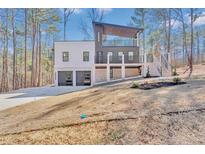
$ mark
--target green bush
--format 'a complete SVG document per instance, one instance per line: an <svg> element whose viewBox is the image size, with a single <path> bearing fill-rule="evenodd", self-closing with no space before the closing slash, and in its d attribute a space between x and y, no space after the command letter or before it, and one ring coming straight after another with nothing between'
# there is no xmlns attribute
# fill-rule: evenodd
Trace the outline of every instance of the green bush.
<svg viewBox="0 0 205 154"><path fill-rule="evenodd" d="M133 82L131 86L131 88L139 88L140 85L138 83L134 82Z"/></svg>
<svg viewBox="0 0 205 154"><path fill-rule="evenodd" d="M175 77L174 79L173 77L173 81L175 84L179 84L181 82L181 78L177 77Z"/></svg>

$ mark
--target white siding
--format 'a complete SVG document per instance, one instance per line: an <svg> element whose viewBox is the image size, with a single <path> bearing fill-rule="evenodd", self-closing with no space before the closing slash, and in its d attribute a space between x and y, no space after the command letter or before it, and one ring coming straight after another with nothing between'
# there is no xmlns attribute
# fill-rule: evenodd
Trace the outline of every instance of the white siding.
<svg viewBox="0 0 205 154"><path fill-rule="evenodd" d="M73 86L75 86L76 75L75 73L80 70L85 71L91 71L92 85L94 84L94 79L93 81L94 75L94 67L95 49L95 42L93 41L72 41L68 42L55 42L54 45L54 51L55 63L55 67L54 65L56 76L55 81L55 85L59 84L58 83L58 77L57 72L60 71L73 71ZM63 52L69 52L69 61L67 62L63 62L63 56L62 58ZM89 51L89 61L83 61L83 52L85 51Z"/></svg>
<svg viewBox="0 0 205 154"><path fill-rule="evenodd" d="M55 67L56 69L61 68L88 68L93 67L94 63L95 51L95 45L94 41L75 41L77 42L72 41L70 42L55 42L54 47L55 51ZM69 61L67 62L63 62L62 57L63 52L65 52L68 51L69 53ZM84 62L83 59L83 51L89 51L89 60L88 62Z"/></svg>

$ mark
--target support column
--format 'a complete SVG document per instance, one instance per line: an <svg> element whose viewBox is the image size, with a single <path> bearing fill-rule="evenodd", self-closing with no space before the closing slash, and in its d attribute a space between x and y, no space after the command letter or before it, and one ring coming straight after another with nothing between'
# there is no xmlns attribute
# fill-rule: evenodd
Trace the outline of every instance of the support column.
<svg viewBox="0 0 205 154"><path fill-rule="evenodd" d="M125 77L125 69L124 58L124 54L122 54L122 60L121 73L121 78L124 79Z"/></svg>
<svg viewBox="0 0 205 154"><path fill-rule="evenodd" d="M107 57L107 81L110 81L110 71L109 58L110 56L108 52Z"/></svg>
<svg viewBox="0 0 205 154"><path fill-rule="evenodd" d="M139 47L139 33L137 33L137 47Z"/></svg>
<svg viewBox="0 0 205 154"><path fill-rule="evenodd" d="M53 73L55 73L54 75L55 81L54 79L55 83L55 86L58 86L58 71L57 70Z"/></svg>
<svg viewBox="0 0 205 154"><path fill-rule="evenodd" d="M95 64L94 66L91 71L92 71L91 74L92 74L91 77L91 85L92 87L95 83L96 81L95 72L96 74L95 68Z"/></svg>
<svg viewBox="0 0 205 154"><path fill-rule="evenodd" d="M107 68L107 81L110 81L110 65L108 63Z"/></svg>
<svg viewBox="0 0 205 154"><path fill-rule="evenodd" d="M75 88L76 84L76 70L73 70L73 85Z"/></svg>

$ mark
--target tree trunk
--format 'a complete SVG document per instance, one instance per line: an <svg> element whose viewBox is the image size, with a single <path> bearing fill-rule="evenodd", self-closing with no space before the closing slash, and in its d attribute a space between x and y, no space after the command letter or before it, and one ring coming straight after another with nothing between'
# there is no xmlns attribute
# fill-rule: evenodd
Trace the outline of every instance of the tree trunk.
<svg viewBox="0 0 205 154"><path fill-rule="evenodd" d="M9 90L8 83L8 19L9 21L8 9L6 9L6 15L5 24L6 24L4 36L4 42L3 57L3 66L2 75L1 88L1 92L7 92Z"/></svg>
<svg viewBox="0 0 205 154"><path fill-rule="evenodd" d="M16 69L17 71L16 66L16 38L15 27L15 23L14 19L15 21L14 14L14 9L12 9L12 19L11 17L12 25L12 30L13 44L13 79L12 84L13 82L12 87L13 85L13 90L17 89L16 88L16 79L17 81L16 74Z"/></svg>
<svg viewBox="0 0 205 154"><path fill-rule="evenodd" d="M185 55L187 55L187 47L186 34L185 24L183 20L183 24L182 22L183 26L183 44L184 48L183 59L184 65L185 63Z"/></svg>
<svg viewBox="0 0 205 154"><path fill-rule="evenodd" d="M190 71L189 73L189 77L190 79L193 69L193 59L192 55L193 51L193 21L194 23L193 14L193 8L191 8L190 12L191 10L191 42L190 47L191 45L189 60L189 67Z"/></svg>
<svg viewBox="0 0 205 154"><path fill-rule="evenodd" d="M35 14L34 9L32 9L32 65L31 80L31 86L34 86L35 84L35 45L36 33L36 29Z"/></svg>
<svg viewBox="0 0 205 154"><path fill-rule="evenodd" d="M172 59L171 48L170 50L171 46L170 43L171 45L171 10L169 7L168 12L168 32L167 45L168 59L168 64L169 62L168 66L168 70L169 70L171 74L170 75L174 74L173 73L172 70L173 72L172 65Z"/></svg>
<svg viewBox="0 0 205 154"><path fill-rule="evenodd" d="M64 42L66 39L66 21L67 23L66 16L66 9L64 7Z"/></svg>
<svg viewBox="0 0 205 154"><path fill-rule="evenodd" d="M168 9L168 37L167 42L168 40L167 45L167 50L169 54L170 52L170 47L171 33L171 11L172 10Z"/></svg>
<svg viewBox="0 0 205 154"><path fill-rule="evenodd" d="M142 26L145 30L145 20L144 22L145 18L145 10L143 8L142 19ZM146 54L145 49L145 31L143 31L143 54ZM145 59L144 58L144 60L145 60Z"/></svg>
<svg viewBox="0 0 205 154"><path fill-rule="evenodd" d="M28 87L27 86L27 10L25 7L25 13L24 11L25 15L25 34L24 38L25 40L24 45L25 43L24 56L24 88Z"/></svg>
<svg viewBox="0 0 205 154"><path fill-rule="evenodd" d="M38 79L38 86L41 86L41 26L39 23L39 33L38 31L39 35L39 66Z"/></svg>
<svg viewBox="0 0 205 154"><path fill-rule="evenodd" d="M36 23L36 46L35 50L36 48L35 59L35 86L37 86L38 76L38 66L39 68L38 63L38 54L39 40L39 32L38 34L39 30L38 32L39 27L39 23Z"/></svg>
<svg viewBox="0 0 205 154"><path fill-rule="evenodd" d="M199 39L199 33L198 30L196 34L197 42L197 62L199 65L200 61L200 51L199 42L200 44Z"/></svg>
<svg viewBox="0 0 205 154"><path fill-rule="evenodd" d="M185 59L185 55L187 55L187 49L186 34L186 29L185 25L184 16L182 9L180 9L180 13L182 25L183 39L182 37L183 41L183 65L185 65L186 60Z"/></svg>

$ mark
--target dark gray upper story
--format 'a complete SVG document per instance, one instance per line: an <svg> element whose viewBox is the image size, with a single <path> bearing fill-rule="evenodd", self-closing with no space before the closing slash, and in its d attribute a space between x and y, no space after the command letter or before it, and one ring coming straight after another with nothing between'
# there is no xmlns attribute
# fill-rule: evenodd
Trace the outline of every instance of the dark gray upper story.
<svg viewBox="0 0 205 154"><path fill-rule="evenodd" d="M124 55L124 62L127 63L139 63L139 48L138 44L139 34L144 30L142 29L132 27L124 26L109 24L105 23L93 22L93 26L95 39L95 63L107 63L107 52L111 52L112 56L110 56L110 63L120 63L122 62L120 54L123 53Z"/></svg>

